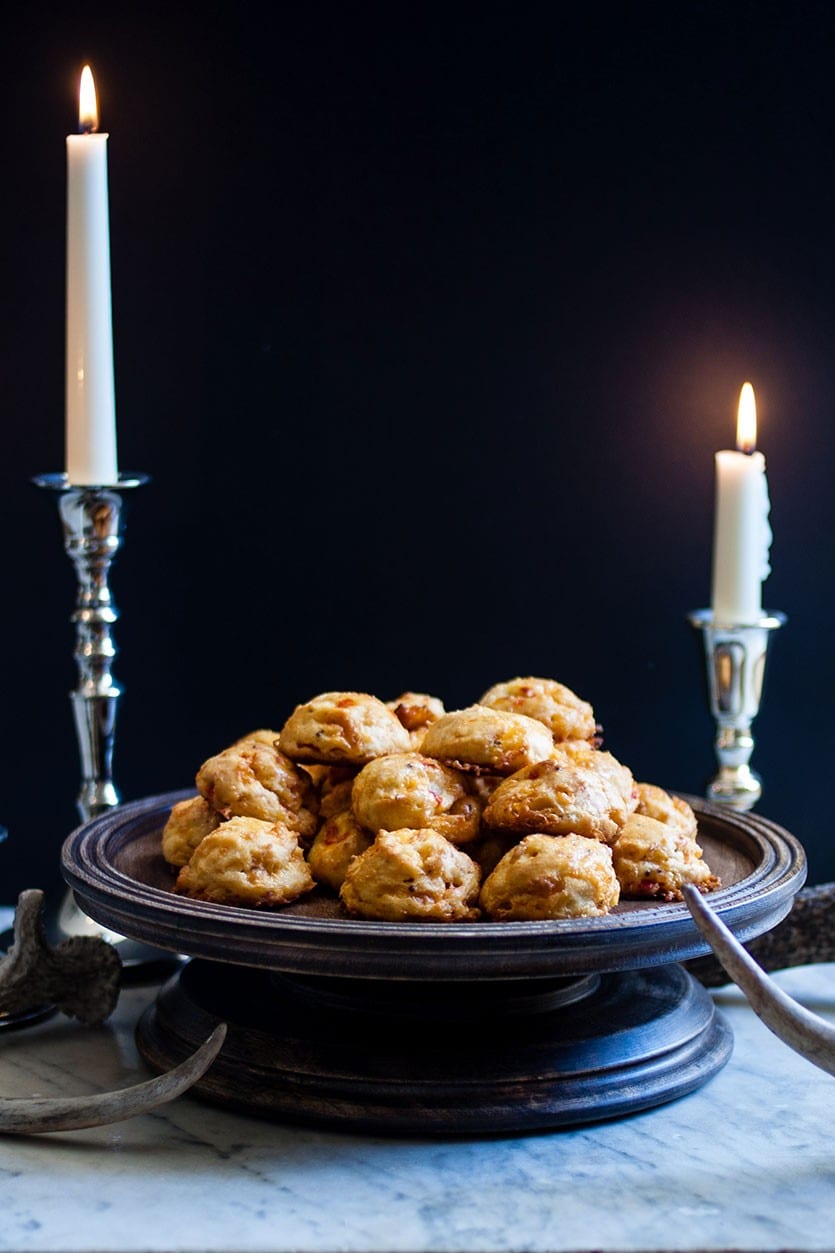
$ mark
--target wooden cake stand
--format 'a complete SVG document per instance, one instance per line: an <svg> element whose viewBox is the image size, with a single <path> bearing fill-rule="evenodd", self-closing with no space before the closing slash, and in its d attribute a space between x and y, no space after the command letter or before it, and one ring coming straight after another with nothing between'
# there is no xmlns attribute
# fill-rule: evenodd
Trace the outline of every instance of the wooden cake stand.
<svg viewBox="0 0 835 1253"><path fill-rule="evenodd" d="M725 1065L732 1047L731 1033L706 990L679 964L710 952L684 904L624 903L604 918L541 922L387 923L348 919L335 898L319 890L284 910L253 910L194 901L173 894L174 873L161 855L161 831L173 803L194 794L184 790L120 805L70 834L61 855L64 875L86 915L122 935L190 958L164 986L137 1026L138 1048L153 1070L169 1069L195 1050L220 1020L230 1027L222 1053L192 1092L205 1101L276 1120L403 1134L476 1134L527 1131L612 1118L673 1100L699 1087ZM805 857L798 839L766 819L686 797L696 812L706 859L724 886L709 897L712 907L743 943L771 929L785 917L805 877Z"/></svg>

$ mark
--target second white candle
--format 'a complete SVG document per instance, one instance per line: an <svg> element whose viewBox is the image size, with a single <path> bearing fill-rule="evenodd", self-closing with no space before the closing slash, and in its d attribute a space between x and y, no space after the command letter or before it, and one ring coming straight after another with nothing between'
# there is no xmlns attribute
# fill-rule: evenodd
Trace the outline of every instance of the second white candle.
<svg viewBox="0 0 835 1253"><path fill-rule="evenodd" d="M770 506L763 453L754 450L756 439L756 413L753 387L745 383L740 398L737 432L738 451L725 450L715 453L716 483L712 607L715 621L723 625L743 625L756 623L762 615L762 583L770 573L769 551L772 535L768 519Z"/></svg>

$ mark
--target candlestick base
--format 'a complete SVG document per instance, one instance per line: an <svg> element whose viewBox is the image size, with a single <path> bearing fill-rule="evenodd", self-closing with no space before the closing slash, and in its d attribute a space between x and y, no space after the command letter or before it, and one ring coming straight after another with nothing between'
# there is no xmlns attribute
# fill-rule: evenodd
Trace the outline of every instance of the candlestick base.
<svg viewBox="0 0 835 1253"><path fill-rule="evenodd" d="M763 789L761 776L747 765L737 766L721 766L715 776L708 784L704 792L708 799L729 805L737 810L746 811L753 808L761 798Z"/></svg>
<svg viewBox="0 0 835 1253"><path fill-rule="evenodd" d="M703 634L709 705L716 724L715 751L719 769L706 788L707 798L745 812L760 801L762 794L762 779L749 766L755 743L751 728L754 719L760 710L768 651L774 632L786 622L786 615L780 612L765 612L756 622L747 624L720 624L715 621L712 610L702 609L688 614L688 621Z"/></svg>

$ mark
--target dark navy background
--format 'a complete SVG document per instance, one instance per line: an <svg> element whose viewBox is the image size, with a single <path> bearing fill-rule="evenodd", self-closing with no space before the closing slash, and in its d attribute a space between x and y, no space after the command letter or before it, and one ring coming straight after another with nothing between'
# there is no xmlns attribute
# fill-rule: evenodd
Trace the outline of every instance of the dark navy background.
<svg viewBox="0 0 835 1253"><path fill-rule="evenodd" d="M54 501L30 484L33 474L63 468L65 146L83 62L92 63L110 146L113 301L120 464L153 477L131 500L125 544L113 572L121 704L115 778L125 799L189 786L203 758L254 726L279 726L296 703L326 688L359 688L389 699L408 687L439 694L450 708L474 701L490 683L519 674L553 675L593 702L610 748L643 779L699 794L714 765L700 644L685 615L709 601L714 450L732 445L739 386L754 382L769 476L774 544L764 603L789 615L772 654L754 761L766 781L761 810L806 843L812 881L833 879L833 453L835 446L835 8L825 3L731 3L552 5L276 5L258 16L248 5L28 6L5 18L0 375L3 382L3 668L0 899L11 903L23 887L57 885L58 848L75 821L78 763L71 716L74 575L63 550Z"/></svg>

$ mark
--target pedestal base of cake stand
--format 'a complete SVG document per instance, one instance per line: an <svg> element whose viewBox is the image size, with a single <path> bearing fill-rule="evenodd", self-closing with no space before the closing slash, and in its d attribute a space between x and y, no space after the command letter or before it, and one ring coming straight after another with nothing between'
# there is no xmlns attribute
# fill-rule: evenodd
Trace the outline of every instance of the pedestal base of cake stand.
<svg viewBox="0 0 835 1253"><path fill-rule="evenodd" d="M621 1116L677 1099L705 1083L726 1063L732 1048L732 1034L707 993L680 965L572 978L451 983L288 976L195 958L169 979L137 1025L137 1044L151 1068L165 1071L194 1051L220 1020L228 1024L228 1036L219 1057L190 1093L210 1103L273 1120L365 1132L426 1135L501 1134L587 1123Z"/></svg>

